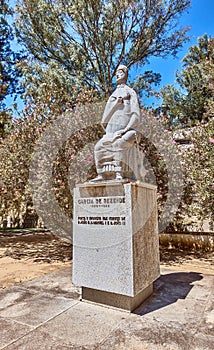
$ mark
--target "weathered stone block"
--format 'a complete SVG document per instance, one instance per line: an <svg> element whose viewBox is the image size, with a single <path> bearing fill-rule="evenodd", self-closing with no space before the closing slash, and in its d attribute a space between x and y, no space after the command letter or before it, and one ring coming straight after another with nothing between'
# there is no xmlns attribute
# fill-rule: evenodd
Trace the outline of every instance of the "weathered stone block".
<svg viewBox="0 0 214 350"><path fill-rule="evenodd" d="M82 294L85 299L126 309L132 310L136 307L147 297L152 293L152 282L159 277L159 252L157 218L156 187L148 184L132 182L126 182L104 182L93 184L88 184L77 185L74 191L74 205L73 268L73 283L82 287Z"/></svg>

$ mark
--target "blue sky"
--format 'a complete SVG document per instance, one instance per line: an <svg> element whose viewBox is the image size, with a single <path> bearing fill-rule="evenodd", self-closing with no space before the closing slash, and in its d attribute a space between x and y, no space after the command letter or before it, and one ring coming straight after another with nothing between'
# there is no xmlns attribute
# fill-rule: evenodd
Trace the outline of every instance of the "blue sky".
<svg viewBox="0 0 214 350"><path fill-rule="evenodd" d="M190 39L183 47L178 53L177 58L160 59L156 58L152 59L152 62L146 67L160 73L162 76L162 80L161 85L172 84L175 82L175 72L177 69L180 71L182 67L181 59L188 53L188 48L196 44L197 44L197 38L204 35L205 33L209 36L214 37L214 0L192 0L192 4L190 10L181 17L180 21L180 25L185 27L189 25L192 29L188 32Z"/></svg>
<svg viewBox="0 0 214 350"><path fill-rule="evenodd" d="M175 70L181 70L182 66L181 60L188 52L189 47L193 45L197 44L197 38L204 35L205 33L209 36L214 37L214 0L192 0L192 4L190 9L181 17L179 25L185 27L187 26L192 28L188 33L190 38L190 41L186 43L183 47L179 52L176 58L170 58L165 59L153 58L150 64L144 67L144 70L152 70L156 72L161 74L162 78L160 87L164 85L171 84L175 83ZM8 106L11 102L11 99L8 97ZM148 101L143 100L143 104L148 104ZM9 2L13 3L14 1L12 0Z"/></svg>

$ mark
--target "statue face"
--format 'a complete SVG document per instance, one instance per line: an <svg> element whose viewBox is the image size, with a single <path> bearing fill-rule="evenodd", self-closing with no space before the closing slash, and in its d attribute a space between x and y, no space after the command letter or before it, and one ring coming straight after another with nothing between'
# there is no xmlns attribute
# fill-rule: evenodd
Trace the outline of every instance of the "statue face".
<svg viewBox="0 0 214 350"><path fill-rule="evenodd" d="M116 72L116 79L117 83L122 84L120 83L125 83L127 79L127 75L126 74L122 69L118 69Z"/></svg>

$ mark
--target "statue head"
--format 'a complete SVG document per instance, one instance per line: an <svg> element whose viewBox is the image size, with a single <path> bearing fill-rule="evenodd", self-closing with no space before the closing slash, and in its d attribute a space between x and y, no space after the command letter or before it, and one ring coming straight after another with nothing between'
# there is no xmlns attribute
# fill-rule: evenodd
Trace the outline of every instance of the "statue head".
<svg viewBox="0 0 214 350"><path fill-rule="evenodd" d="M116 72L116 79L118 84L121 84L126 83L128 76L128 68L124 65L119 65Z"/></svg>

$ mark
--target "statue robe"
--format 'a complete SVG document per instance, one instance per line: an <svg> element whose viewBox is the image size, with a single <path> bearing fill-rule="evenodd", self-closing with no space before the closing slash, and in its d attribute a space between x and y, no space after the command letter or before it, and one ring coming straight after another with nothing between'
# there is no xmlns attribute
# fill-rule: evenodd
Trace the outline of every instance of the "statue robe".
<svg viewBox="0 0 214 350"><path fill-rule="evenodd" d="M118 86L108 100L104 112L101 122L105 129L106 133L98 142L95 146L95 160L97 172L101 172L102 166L105 162L113 161L118 164L126 158L127 160L127 150L133 145L136 140L138 130L141 120L141 114L137 96L134 90L124 84Z"/></svg>

